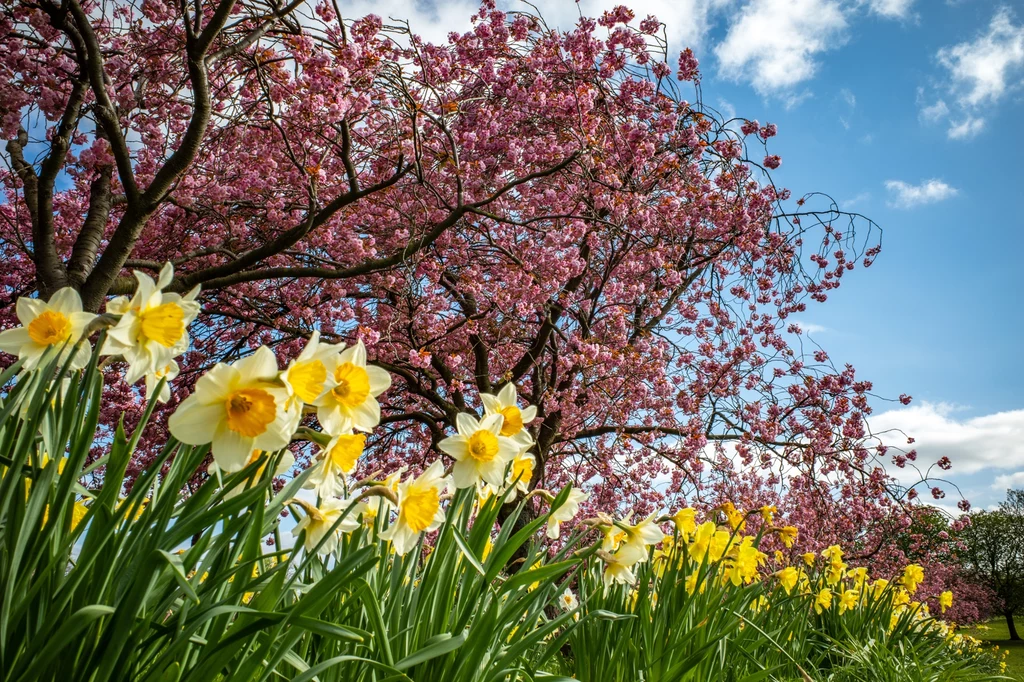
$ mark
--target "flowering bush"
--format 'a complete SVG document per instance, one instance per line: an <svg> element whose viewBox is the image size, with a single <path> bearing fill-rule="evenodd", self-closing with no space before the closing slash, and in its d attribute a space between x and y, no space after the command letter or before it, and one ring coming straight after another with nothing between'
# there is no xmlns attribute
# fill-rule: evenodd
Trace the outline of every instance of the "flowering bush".
<svg viewBox="0 0 1024 682"><path fill-rule="evenodd" d="M195 315L191 298L164 295L156 282L102 316L84 314L73 291L57 291L49 302L21 302L24 326L0 334L0 344L20 356L0 377L0 574L0 664L10 680L265 680L277 675L297 680L532 680L570 675L585 680L779 679L864 679L870 673L910 682L940 673L966 680L991 679L998 662L929 613L948 609L954 596L944 592L930 605L914 600L925 571L913 563L887 579L848 566L838 545L797 556L798 528L777 524L771 505L746 512L726 503L704 514L690 508L635 519L613 507L578 519L587 493L568 486L558 492L520 486L533 475L532 438L523 428L535 416L510 387L483 398L484 418L459 415L457 432L437 443L450 462L438 457L418 473L401 471L355 479L350 475L380 417L377 398L389 385L388 375L367 362L364 348L321 345L316 337L283 371L269 348L209 370L169 420L173 440L126 490L121 483L146 420L130 434L118 427L103 458L89 462L104 397L103 357L120 355L151 388L146 417L167 396L169 368L187 343L187 321ZM288 446L315 443L314 463L274 488L274 479L293 462ZM206 459L213 458L205 482L183 494ZM287 547L282 518L294 515L294 547ZM103 467L102 483L94 489L82 485L89 473ZM541 512L520 519L526 506L540 502ZM321 429L299 422L316 413ZM90 354L88 338L98 331L100 339Z"/></svg>

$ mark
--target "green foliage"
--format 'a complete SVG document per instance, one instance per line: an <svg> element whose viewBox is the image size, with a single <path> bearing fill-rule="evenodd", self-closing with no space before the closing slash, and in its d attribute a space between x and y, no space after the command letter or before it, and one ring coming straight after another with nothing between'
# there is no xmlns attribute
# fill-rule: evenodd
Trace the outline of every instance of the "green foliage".
<svg viewBox="0 0 1024 682"><path fill-rule="evenodd" d="M603 550L584 542L598 523L586 523L556 551L542 543L547 515L523 514L526 500L508 517L499 519L501 501L463 488L446 501L446 520L429 542L400 557L379 537L387 518L366 519L342 539L338 551L323 558L300 534L294 551L267 549L266 537L282 548L280 524L309 473L300 474L275 493L272 472L285 453L265 455L223 481L214 476L187 495L181 494L207 456L206 449L170 443L127 491L122 478L141 431L116 430L105 457L91 461L104 387L95 358L85 370L68 373L54 362L30 374L19 374L15 364L0 379L0 526L0 668L7 680L202 682L217 680L373 681L513 682L546 679L685 681L690 680L970 680L991 679L992 659L971 650L959 655L945 633L907 610L893 620L895 592L842 614L834 606L816 615L810 591L786 593L772 580L725 581L732 559L675 562L671 551L636 566L637 585L605 587ZM568 609L558 596L570 584L578 591L580 606ZM570 492L566 489L549 506L556 509ZM94 478L103 482L91 490L81 483ZM686 557L687 543L673 545ZM334 523L339 528L354 507Z"/></svg>

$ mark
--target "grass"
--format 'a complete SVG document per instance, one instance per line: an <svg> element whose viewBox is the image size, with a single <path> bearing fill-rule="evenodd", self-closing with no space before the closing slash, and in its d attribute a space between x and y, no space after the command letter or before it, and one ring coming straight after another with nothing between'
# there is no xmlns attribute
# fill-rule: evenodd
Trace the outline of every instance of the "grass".
<svg viewBox="0 0 1024 682"><path fill-rule="evenodd" d="M1002 650L1009 650L1011 655L1006 659L1007 665L1007 675L1019 681L1024 682L1024 641L1010 641L1008 628L1004 618L1000 617L990 621L984 625L964 629L964 633L978 638L993 646L997 646ZM1019 632L1024 625L1024 619L1019 618L1015 621Z"/></svg>

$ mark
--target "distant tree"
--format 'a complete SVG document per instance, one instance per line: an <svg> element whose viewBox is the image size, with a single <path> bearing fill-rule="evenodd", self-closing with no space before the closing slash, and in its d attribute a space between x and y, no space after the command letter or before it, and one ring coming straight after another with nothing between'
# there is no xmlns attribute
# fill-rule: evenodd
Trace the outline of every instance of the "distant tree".
<svg viewBox="0 0 1024 682"><path fill-rule="evenodd" d="M996 593L1002 602L1001 609L1007 623L1011 640L1020 640L1014 621L1014 615L1019 614L1024 607L1024 490L1007 490L1007 500L1001 503L998 510L974 512L971 516L971 524L963 529L962 536L964 541L963 556L966 568Z"/></svg>

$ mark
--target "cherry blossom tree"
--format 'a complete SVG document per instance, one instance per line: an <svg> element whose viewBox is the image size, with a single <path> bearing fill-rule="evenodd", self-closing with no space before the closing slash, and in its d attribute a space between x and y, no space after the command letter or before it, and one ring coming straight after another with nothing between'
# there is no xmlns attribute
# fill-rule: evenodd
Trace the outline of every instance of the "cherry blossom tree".
<svg viewBox="0 0 1024 682"><path fill-rule="evenodd" d="M879 251L876 226L817 193L795 199L767 175L782 159L766 148L777 127L745 119L724 120L702 102L697 59L689 49L670 59L661 23L621 7L564 31L550 28L536 15L500 11L485 0L469 32L427 45L406 25L386 25L375 15L354 20L334 0L4 1L0 13L0 132L6 140L0 244L3 325L12 324L15 298L75 287L90 311L133 288L132 268L155 274L166 260L175 264L174 292L201 286L202 315L170 408L201 369L265 343L291 354L314 329L333 342L364 340L375 362L394 375L393 389L381 397L383 427L368 445L365 471L419 465L463 411L480 411L480 396L512 383L539 414L529 426L537 461L530 486L583 485L595 506L632 505L641 511L688 501L711 508L725 497L752 508L772 503L821 543L854 538L872 556L907 500L882 466L889 455L867 424L871 384L812 345L793 318L826 298L858 263L868 267ZM138 388L119 386L109 417L139 410ZM164 438L159 419L147 437Z"/></svg>

